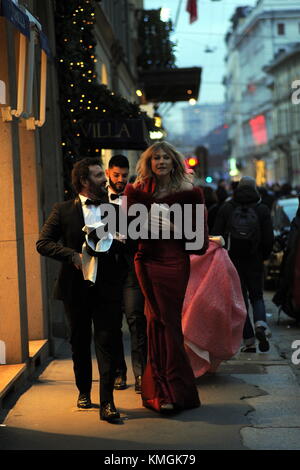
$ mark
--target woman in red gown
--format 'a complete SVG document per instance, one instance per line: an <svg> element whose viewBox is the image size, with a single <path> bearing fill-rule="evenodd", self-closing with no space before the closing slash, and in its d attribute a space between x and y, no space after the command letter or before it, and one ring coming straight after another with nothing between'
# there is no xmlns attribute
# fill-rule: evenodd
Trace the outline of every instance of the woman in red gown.
<svg viewBox="0 0 300 470"><path fill-rule="evenodd" d="M191 365L185 351L181 322L181 313L190 271L189 251L185 251L185 239L171 239L140 239L138 249L135 258L135 265L137 276L145 298L145 313L147 320L148 348L148 361L142 380L142 395L143 405L160 412L169 412L201 406ZM201 189L193 187L185 171L183 159L173 146L165 142L158 142L147 149L142 155L137 166L137 179L133 185L128 184L125 192L128 207L135 203L144 204L149 211L153 203L178 204L183 208L186 203L192 205L193 211L198 210L197 204L204 203ZM202 220L202 226L198 229L204 231L204 243L201 249L192 253L202 254L206 251L208 244L208 237L206 220ZM157 228L163 228L164 221L157 220ZM155 226L155 219L150 222ZM171 223L171 230L175 228Z"/></svg>

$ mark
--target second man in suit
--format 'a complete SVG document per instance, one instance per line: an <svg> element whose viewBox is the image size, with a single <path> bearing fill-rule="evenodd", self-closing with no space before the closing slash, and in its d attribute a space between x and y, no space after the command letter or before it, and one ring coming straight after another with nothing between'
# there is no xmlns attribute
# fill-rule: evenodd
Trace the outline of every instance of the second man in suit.
<svg viewBox="0 0 300 470"><path fill-rule="evenodd" d="M128 250L124 255L128 266L128 269L123 289L123 306L130 333L131 343L131 354L132 366L135 379L135 391L141 394L141 378L146 364L147 352L146 319L144 313L144 298L139 286L134 267L134 253ZM110 159L106 173L108 180L108 196L110 202L120 205L125 187L128 181L129 171L129 163L127 158L123 155L115 155ZM114 386L115 390L121 390L127 387L126 378L127 380L127 368L124 356L123 342L121 337L118 348L118 360L117 371Z"/></svg>

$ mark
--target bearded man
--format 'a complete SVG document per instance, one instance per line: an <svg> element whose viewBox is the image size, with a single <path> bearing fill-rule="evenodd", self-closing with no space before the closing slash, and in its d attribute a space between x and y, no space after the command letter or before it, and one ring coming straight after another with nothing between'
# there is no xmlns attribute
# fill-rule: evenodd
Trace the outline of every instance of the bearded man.
<svg viewBox="0 0 300 470"><path fill-rule="evenodd" d="M147 345L146 318L144 314L144 298L142 293L135 272L134 263L134 248L137 248L136 244L131 244L131 249L124 251L123 256L127 264L128 268L123 287L123 307L130 333L131 349L131 359L133 372L135 379L135 393L141 393L141 378L143 374L147 360ZM120 206L122 202L122 196L128 181L129 173L129 163L127 157L121 154L117 154L110 158L106 171L106 175L108 179L108 193L109 201L115 205ZM125 359L123 343L121 335L118 350L118 358L116 374L114 386L115 390L122 390L127 388L127 367Z"/></svg>
<svg viewBox="0 0 300 470"><path fill-rule="evenodd" d="M55 204L49 217L43 226L37 245L37 249L40 254L62 262L61 269L56 288L55 297L63 301L70 329L70 338L76 385L79 392L77 407L85 409L91 407L92 367L91 347L92 329L93 324L95 349L100 377L100 419L110 422L119 421L120 415L114 406L113 391L117 365L118 347L121 340L122 300L122 290L126 269L123 259L117 253L115 246L122 243L115 240L111 248L106 252L99 255L95 280L93 284L84 278L83 271L83 246L86 240L83 228L101 222L101 205L109 203L106 188L107 181L99 161L93 158L86 157L74 164L72 172L72 183L77 194L75 199Z"/></svg>

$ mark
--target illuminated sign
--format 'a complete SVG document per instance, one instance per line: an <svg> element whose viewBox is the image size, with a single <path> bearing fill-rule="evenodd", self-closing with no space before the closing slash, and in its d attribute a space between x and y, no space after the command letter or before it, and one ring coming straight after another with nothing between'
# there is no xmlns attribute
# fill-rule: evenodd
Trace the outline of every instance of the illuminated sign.
<svg viewBox="0 0 300 470"><path fill-rule="evenodd" d="M126 119L122 120L118 119L100 119L94 122L84 121L79 122L80 127L83 134L83 138L86 139L87 145L93 144L105 149L128 149L145 150L150 143L149 138L149 134L143 119Z"/></svg>
<svg viewBox="0 0 300 470"><path fill-rule="evenodd" d="M236 166L236 159L234 158L230 158L229 161L229 172L230 176L237 176L239 173L239 171Z"/></svg>
<svg viewBox="0 0 300 470"><path fill-rule="evenodd" d="M265 116L263 115L259 115L249 121L249 124L251 129L253 141L254 141L255 145L262 145L267 143L268 141L266 122Z"/></svg>
<svg viewBox="0 0 300 470"><path fill-rule="evenodd" d="M259 187L260 186L266 183L266 165L264 160L257 160L255 161L256 173L256 183Z"/></svg>
<svg viewBox="0 0 300 470"><path fill-rule="evenodd" d="M164 135L162 131L150 131L150 139L154 140L158 140L163 138Z"/></svg>

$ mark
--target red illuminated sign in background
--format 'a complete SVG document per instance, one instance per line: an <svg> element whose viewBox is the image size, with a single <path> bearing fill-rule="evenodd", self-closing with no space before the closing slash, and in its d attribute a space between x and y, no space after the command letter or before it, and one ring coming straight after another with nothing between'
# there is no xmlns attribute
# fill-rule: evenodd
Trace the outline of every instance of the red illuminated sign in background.
<svg viewBox="0 0 300 470"><path fill-rule="evenodd" d="M262 145L267 143L268 141L267 129L266 124L266 120L264 115L259 115L249 121L249 124L251 129L253 141L254 141L255 145Z"/></svg>

